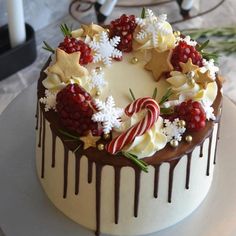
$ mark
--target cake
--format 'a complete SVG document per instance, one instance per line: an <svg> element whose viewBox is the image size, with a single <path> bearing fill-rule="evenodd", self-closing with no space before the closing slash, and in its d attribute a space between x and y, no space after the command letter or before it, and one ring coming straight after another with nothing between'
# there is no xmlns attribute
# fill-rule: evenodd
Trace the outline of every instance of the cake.
<svg viewBox="0 0 236 236"><path fill-rule="evenodd" d="M209 191L213 176L220 123L222 95L222 83L213 59L203 49L203 45L173 29L166 19L165 13L156 17L150 9L144 9L140 17L123 15L119 18L114 20L104 28L96 24L82 25L79 29L72 31L64 24L60 26L65 38L55 50L45 42L45 48L53 53L42 70L38 83L38 91L36 137L36 164L38 176L45 193L54 205L69 218L81 225L94 231L96 235L103 233L110 235L138 235L151 233L165 228L178 222L187 216L199 206Z"/></svg>

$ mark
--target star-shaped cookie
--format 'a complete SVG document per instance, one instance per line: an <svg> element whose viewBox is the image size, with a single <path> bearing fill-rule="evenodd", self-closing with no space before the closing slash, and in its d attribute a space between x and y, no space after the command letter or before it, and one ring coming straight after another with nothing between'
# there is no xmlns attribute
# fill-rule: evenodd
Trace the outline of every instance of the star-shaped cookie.
<svg viewBox="0 0 236 236"><path fill-rule="evenodd" d="M84 144L83 149L85 150L89 148L90 147L96 147L96 142L102 137L98 136L93 136L91 132L92 131L90 131L87 136L81 137L80 140L83 141Z"/></svg>
<svg viewBox="0 0 236 236"><path fill-rule="evenodd" d="M193 64L192 61L192 60L190 57L186 63L181 62L179 63L181 68L182 68L182 73L186 74L187 73L193 71L194 71L199 68L198 66Z"/></svg>
<svg viewBox="0 0 236 236"><path fill-rule="evenodd" d="M169 72L173 70L173 67L171 63L170 62L172 51L170 50L166 50L168 51L161 52L156 49L152 49L152 57L148 63L146 64L144 68L152 72L154 77L157 82L165 72Z"/></svg>
<svg viewBox="0 0 236 236"><path fill-rule="evenodd" d="M87 69L79 64L79 61L81 53L80 52L76 52L69 54L62 50L58 48L56 50L56 63L51 66L48 67L48 72L55 74L57 74L63 82L68 82L69 80L70 79L74 77L83 77L88 75L88 73Z"/></svg>
<svg viewBox="0 0 236 236"><path fill-rule="evenodd" d="M203 88L206 89L208 83L210 83L214 81L211 77L209 72L208 70L205 72L204 73L200 72L200 70L197 71L197 76L194 78L196 82L197 83L203 85Z"/></svg>
<svg viewBox="0 0 236 236"><path fill-rule="evenodd" d="M81 25L81 27L83 30L83 32L81 36L87 36L87 35L91 37L92 37L97 34L102 33L100 32L104 31L104 28L98 25L91 23L93 24L87 25Z"/></svg>

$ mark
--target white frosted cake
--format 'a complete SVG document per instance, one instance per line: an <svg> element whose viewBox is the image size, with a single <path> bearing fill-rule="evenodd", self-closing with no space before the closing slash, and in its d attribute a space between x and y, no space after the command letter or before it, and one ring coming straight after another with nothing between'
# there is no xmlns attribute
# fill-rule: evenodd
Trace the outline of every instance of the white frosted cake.
<svg viewBox="0 0 236 236"><path fill-rule="evenodd" d="M60 26L66 39L54 50L48 44L44 47L54 53L42 70L38 85L36 166L39 178L45 192L53 204L67 216L79 224L94 231L97 235L104 233L111 235L137 235L146 234L160 230L174 224L187 216L198 207L208 193L213 176L219 130L222 94L221 89L221 82L217 74L218 70L211 58L205 58L200 44L189 37L173 31L172 27L166 20L166 15L155 16L151 10L144 10L141 17L123 15L109 24L106 28L93 24L83 25L79 29L72 31L65 25Z"/></svg>

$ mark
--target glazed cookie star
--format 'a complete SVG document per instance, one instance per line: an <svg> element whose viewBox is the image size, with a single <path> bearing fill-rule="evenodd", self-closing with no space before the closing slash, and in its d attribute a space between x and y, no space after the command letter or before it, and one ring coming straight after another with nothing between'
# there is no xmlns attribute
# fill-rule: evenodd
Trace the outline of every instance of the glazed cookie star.
<svg viewBox="0 0 236 236"><path fill-rule="evenodd" d="M174 69L173 68L172 64L170 62L172 52L173 51L169 50L162 52L160 52L156 49L152 49L152 57L150 61L145 65L145 69L151 71L156 81L158 81L165 72L169 72Z"/></svg>
<svg viewBox="0 0 236 236"><path fill-rule="evenodd" d="M80 140L83 141L84 145L83 149L85 150L91 147L96 147L96 142L102 137L98 136L93 136L91 132L92 131L90 131L87 136L81 137Z"/></svg>
<svg viewBox="0 0 236 236"><path fill-rule="evenodd" d="M186 74L186 73L197 70L199 68L196 64L195 66L192 62L192 60L190 57L186 63L181 62L179 63L181 68L182 68L182 73Z"/></svg>
<svg viewBox="0 0 236 236"><path fill-rule="evenodd" d="M87 69L79 64L79 61L81 53L80 52L76 52L69 54L62 50L58 48L56 50L56 63L51 66L48 67L48 72L53 74L57 74L63 82L68 82L71 78L76 77L83 77L88 75L88 73Z"/></svg>

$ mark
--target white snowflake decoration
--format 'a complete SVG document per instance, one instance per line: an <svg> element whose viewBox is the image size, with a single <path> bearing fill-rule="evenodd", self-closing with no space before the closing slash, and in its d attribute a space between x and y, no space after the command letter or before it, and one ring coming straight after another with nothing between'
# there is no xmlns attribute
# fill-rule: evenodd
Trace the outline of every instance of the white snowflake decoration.
<svg viewBox="0 0 236 236"><path fill-rule="evenodd" d="M94 114L93 113L92 120L95 122L102 122L103 130L105 134L109 133L112 129L113 127L115 128L119 128L121 124L120 117L123 115L124 111L122 108L115 107L115 103L113 98L114 97L110 96L106 99L106 102L102 102L101 100L97 99L95 99L95 107L100 111Z"/></svg>
<svg viewBox="0 0 236 236"><path fill-rule="evenodd" d="M93 90L91 89L95 88L99 90L103 90L102 89L107 83L104 79L104 72L100 71L101 72L98 72L94 69L93 69L90 74L89 81L88 80L89 84L89 90Z"/></svg>
<svg viewBox="0 0 236 236"><path fill-rule="evenodd" d="M164 122L164 126L161 130L161 131L167 138L167 142L170 142L172 140L181 141L182 139L182 135L186 130L186 128L184 127L179 126L179 120L177 117L172 123L169 119L164 119L163 124Z"/></svg>
<svg viewBox="0 0 236 236"><path fill-rule="evenodd" d="M45 107L44 108L46 112L50 110L51 109L55 110L56 112L56 98L57 94L55 91L55 93L48 91L50 90L45 90L45 97L40 98L39 101L44 104L45 104Z"/></svg>
<svg viewBox="0 0 236 236"><path fill-rule="evenodd" d="M184 41L187 45L195 47L197 44L198 43L194 40L192 40L190 36L185 36L184 38L178 37L176 39L176 44L178 45L180 41Z"/></svg>
<svg viewBox="0 0 236 236"><path fill-rule="evenodd" d="M120 51L116 48L120 41L120 37L116 36L109 40L108 33L104 31L99 34L99 41L93 40L93 41L89 43L89 45L95 53L93 60L94 63L100 62L101 61L106 65L110 66L112 61L112 58L118 58L122 57L122 52Z"/></svg>
<svg viewBox="0 0 236 236"><path fill-rule="evenodd" d="M208 61L205 59L203 59L202 64L203 62L203 67L200 68L200 72L203 73L205 73L208 69L211 78L215 80L216 78L216 74L219 70L219 68L218 67L214 65L214 61L215 60L211 59Z"/></svg>
<svg viewBox="0 0 236 236"><path fill-rule="evenodd" d="M204 100L201 100L201 104L206 114L207 121L208 120L215 120L216 118L214 114L214 109L215 108L211 107L211 104L209 100L205 99L202 99Z"/></svg>
<svg viewBox="0 0 236 236"><path fill-rule="evenodd" d="M150 38L152 43L154 47L157 47L158 45L158 34L160 33L164 35L167 35L172 33L172 29L165 26L166 22L167 16L166 14L162 14L159 16L155 16L152 10L148 9L147 9L145 13L145 17L144 19L140 18L136 18L136 23L141 27L141 31L137 34L136 38L139 40L143 40L147 38Z"/></svg>

